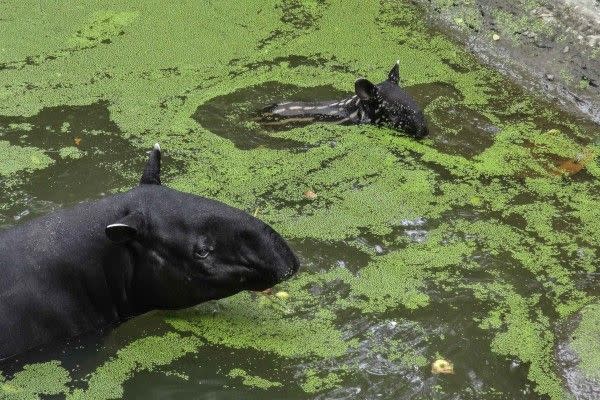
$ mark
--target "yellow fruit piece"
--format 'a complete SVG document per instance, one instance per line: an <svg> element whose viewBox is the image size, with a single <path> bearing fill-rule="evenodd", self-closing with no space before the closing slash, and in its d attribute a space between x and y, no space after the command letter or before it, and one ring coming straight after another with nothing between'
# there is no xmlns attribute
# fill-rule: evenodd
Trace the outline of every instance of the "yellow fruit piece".
<svg viewBox="0 0 600 400"><path fill-rule="evenodd" d="M283 291L279 291L274 295L278 298L282 300L286 300L289 299L290 296L288 292Z"/></svg>
<svg viewBox="0 0 600 400"><path fill-rule="evenodd" d="M442 359L438 359L433 362L431 372L434 374L454 374L454 368L453 364L450 361Z"/></svg>
<svg viewBox="0 0 600 400"><path fill-rule="evenodd" d="M308 200L313 200L317 198L317 194L313 191L311 190L309 190L305 192L304 193L305 198L310 199Z"/></svg>

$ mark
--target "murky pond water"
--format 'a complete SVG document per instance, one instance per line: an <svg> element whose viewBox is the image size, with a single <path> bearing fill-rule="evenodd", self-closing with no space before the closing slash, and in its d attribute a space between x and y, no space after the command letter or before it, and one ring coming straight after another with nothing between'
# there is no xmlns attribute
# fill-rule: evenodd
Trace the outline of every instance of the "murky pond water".
<svg viewBox="0 0 600 400"><path fill-rule="evenodd" d="M597 126L561 112L552 104L526 92L485 67L443 36L425 27L422 14L406 1L369 2L305 0L238 2L186 2L169 8L159 1L101 2L86 0L75 6L61 1L48 8L26 2L1 4L0 37L20 37L0 49L0 225L6 227L62 207L129 188L137 183L147 148L159 140L165 152L165 185L214 198L255 213L287 237L302 260L302 273L274 290L288 291L289 299L250 292L178 312L152 312L105 331L37 349L0 364L0 397L31 399L41 398L306 399L568 399L560 354L569 339L564 326L600 296L600 171ZM425 111L432 133L421 142L390 130L364 126L282 123L260 119L262 108L282 100L320 100L346 97L358 75L381 81L393 62L400 57L403 84ZM444 358L454 363L453 374L432 374L431 362ZM594 381L594 354L582 358L589 380ZM574 349L581 348L587 337L578 330ZM583 388L579 397L592 398L595 389ZM307 189L316 192L316 199L305 198Z"/></svg>

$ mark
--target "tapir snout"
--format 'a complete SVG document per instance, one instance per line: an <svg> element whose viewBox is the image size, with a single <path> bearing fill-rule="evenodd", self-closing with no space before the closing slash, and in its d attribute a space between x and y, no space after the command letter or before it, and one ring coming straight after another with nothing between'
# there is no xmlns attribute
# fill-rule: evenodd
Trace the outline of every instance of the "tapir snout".
<svg viewBox="0 0 600 400"><path fill-rule="evenodd" d="M299 268L299 260L282 237L268 225L265 225L264 230L273 250L273 257L271 261L272 269L275 271L273 275L274 281L273 285L287 279L296 273ZM260 289L263 290L269 288L270 286Z"/></svg>

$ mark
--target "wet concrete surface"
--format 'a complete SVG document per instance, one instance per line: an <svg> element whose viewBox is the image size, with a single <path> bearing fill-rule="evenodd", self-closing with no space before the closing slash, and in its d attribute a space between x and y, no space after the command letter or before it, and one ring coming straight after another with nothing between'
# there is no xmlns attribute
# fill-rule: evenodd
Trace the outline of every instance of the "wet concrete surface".
<svg viewBox="0 0 600 400"><path fill-rule="evenodd" d="M480 0L465 2L438 0L413 0L425 8L430 22L448 32L452 37L461 42L485 63L492 66L524 87L541 93L567 110L585 114L597 123L600 123L600 2L593 0L516 0Z"/></svg>

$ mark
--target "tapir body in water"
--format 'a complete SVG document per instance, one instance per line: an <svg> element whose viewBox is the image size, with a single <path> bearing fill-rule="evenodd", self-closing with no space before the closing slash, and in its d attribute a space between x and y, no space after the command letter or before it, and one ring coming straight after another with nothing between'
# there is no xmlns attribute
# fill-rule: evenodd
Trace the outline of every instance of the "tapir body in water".
<svg viewBox="0 0 600 400"><path fill-rule="evenodd" d="M273 105L264 110L263 119L276 120L282 120L323 121L341 124L372 124L391 127L393 129L404 132L415 138L421 138L427 135L428 131L423 112L406 91L399 86L399 63L396 63L389 73L386 80L376 85L363 78L356 80L355 85L355 95L338 101L308 102L286 102Z"/></svg>
<svg viewBox="0 0 600 400"><path fill-rule="evenodd" d="M242 211L210 199L169 189L160 184L160 149L157 144L151 153L139 186L127 192L59 211L0 232L0 360L57 339L70 337L116 323L153 309L177 309L232 295L243 290L264 290L293 275L300 266L297 258L281 236L265 223Z"/></svg>

